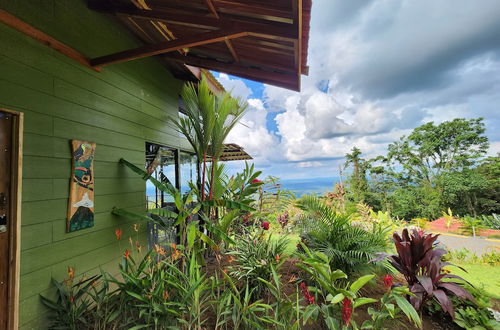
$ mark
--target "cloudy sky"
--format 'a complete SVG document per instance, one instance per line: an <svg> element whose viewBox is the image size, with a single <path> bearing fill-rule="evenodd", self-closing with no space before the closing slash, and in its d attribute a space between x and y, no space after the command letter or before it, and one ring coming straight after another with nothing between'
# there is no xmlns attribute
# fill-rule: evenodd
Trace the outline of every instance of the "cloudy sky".
<svg viewBox="0 0 500 330"><path fill-rule="evenodd" d="M471 118L484 116L491 145L490 154L500 152L500 0L313 0L309 49L309 76L302 78L302 89L299 93L222 74L215 74L225 88L246 99L250 106L248 112L226 141L241 144L254 158L256 166L266 174L283 178L324 177L336 176L344 155L355 145L368 157L383 154L388 144L425 122L432 121L437 123L459 117ZM232 162L230 168L235 169L242 165Z"/></svg>

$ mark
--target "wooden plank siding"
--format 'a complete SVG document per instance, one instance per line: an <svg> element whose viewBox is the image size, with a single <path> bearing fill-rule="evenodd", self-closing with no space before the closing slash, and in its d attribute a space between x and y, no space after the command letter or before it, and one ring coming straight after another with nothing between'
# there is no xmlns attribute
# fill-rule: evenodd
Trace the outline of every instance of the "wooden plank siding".
<svg viewBox="0 0 500 330"><path fill-rule="evenodd" d="M21 242L20 329L41 329L47 324L46 311L39 298L40 294L51 296L54 292L50 284L51 278L64 279L68 266L74 267L77 274L97 274L99 267L115 272L121 254L128 244L128 237L146 244L145 226L137 233L133 231L130 222L112 215L110 211L115 206L137 211L145 208L145 184L141 179L117 162L122 157L140 166L145 164L145 141L164 144L175 147L187 145L167 121L168 116L177 117L178 95L183 82L174 78L156 59L152 58L111 66L99 73L82 66L61 54L0 23L0 107L23 112L25 116L22 219ZM48 0L42 1L22 1L0 0L0 7L58 40L74 48L86 56L93 57L142 45L113 19L87 9L85 1ZM88 140L97 143L95 159L95 225L91 228L67 234L65 228L71 169L70 139ZM123 230L123 240L117 243L114 232L115 227Z"/></svg>

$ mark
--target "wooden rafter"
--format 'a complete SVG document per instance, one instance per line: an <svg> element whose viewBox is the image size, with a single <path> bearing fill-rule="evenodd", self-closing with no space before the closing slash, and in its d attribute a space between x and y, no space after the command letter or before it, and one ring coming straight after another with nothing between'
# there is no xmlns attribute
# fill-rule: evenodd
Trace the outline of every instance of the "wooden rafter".
<svg viewBox="0 0 500 330"><path fill-rule="evenodd" d="M240 64L222 62L209 59L204 59L189 55L184 56L173 53L163 55L166 59L190 65L209 69L234 75L253 80L257 77L261 78L264 82L287 88L294 90L298 90L298 86L292 82L290 78L294 77L294 74L274 72L272 71L267 71L244 66Z"/></svg>
<svg viewBox="0 0 500 330"><path fill-rule="evenodd" d="M83 65L96 71L100 71L99 69L92 66L89 59L76 50L57 40L36 28L16 17L4 10L0 10L0 22L1 22L11 27L60 53L76 61Z"/></svg>
<svg viewBox="0 0 500 330"><path fill-rule="evenodd" d="M220 18L218 13L217 12L217 11L212 1L213 0L205 0L207 4L207 6L212 13L215 17L215 18L219 19Z"/></svg>
<svg viewBox="0 0 500 330"><path fill-rule="evenodd" d="M108 8L99 8L100 11L131 17L145 19L156 20L171 24L201 28L206 29L232 29L237 28L249 32L253 35L276 40L289 41L293 41L297 39L298 35L296 31L291 31L290 24L273 22L271 23L246 22L239 20L220 18L220 19L189 14L170 13L166 11L146 10L131 8L116 8L112 9Z"/></svg>
<svg viewBox="0 0 500 330"><path fill-rule="evenodd" d="M232 30L217 30L179 39L148 45L96 58L90 60L91 65L98 67L116 63L126 62L132 60L170 52L185 48L194 47L206 44L223 41L227 39L237 38L247 36L247 32Z"/></svg>
<svg viewBox="0 0 500 330"><path fill-rule="evenodd" d="M227 39L225 41L226 45L230 52L232 56L235 61L235 62L239 63L240 61L240 59L234 48L233 44L232 44L231 40Z"/></svg>

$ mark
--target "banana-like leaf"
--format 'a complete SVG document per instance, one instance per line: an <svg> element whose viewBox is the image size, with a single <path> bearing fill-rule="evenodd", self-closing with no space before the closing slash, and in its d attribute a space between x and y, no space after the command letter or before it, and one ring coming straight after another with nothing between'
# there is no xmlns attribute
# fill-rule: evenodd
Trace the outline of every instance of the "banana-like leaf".
<svg viewBox="0 0 500 330"><path fill-rule="evenodd" d="M194 222L189 223L187 230L187 241L188 249L192 249L194 245L196 235L197 227L196 228L197 222L193 221Z"/></svg>
<svg viewBox="0 0 500 330"><path fill-rule="evenodd" d="M167 209L161 208L156 208L158 209L154 209L148 210L148 212L154 214L164 217L170 218L174 218L174 219L178 217L178 214L175 212L171 211Z"/></svg>
<svg viewBox="0 0 500 330"><path fill-rule="evenodd" d="M173 196L177 190L177 189L170 184L168 183L163 183L153 177L152 176L142 169L129 162L122 158L120 162L142 177L145 181L150 181L155 187L164 192L166 192L172 195Z"/></svg>
<svg viewBox="0 0 500 330"><path fill-rule="evenodd" d="M359 278L354 282L351 284L350 289L355 295L359 290L362 287L369 281L374 278L375 275L371 274L372 275L366 275Z"/></svg>
<svg viewBox="0 0 500 330"><path fill-rule="evenodd" d="M238 202L230 200L224 199L220 199L218 200L207 200L203 202L202 201L203 205L208 206L223 207L234 210L234 209L252 212L253 211L255 211L255 209L245 204Z"/></svg>

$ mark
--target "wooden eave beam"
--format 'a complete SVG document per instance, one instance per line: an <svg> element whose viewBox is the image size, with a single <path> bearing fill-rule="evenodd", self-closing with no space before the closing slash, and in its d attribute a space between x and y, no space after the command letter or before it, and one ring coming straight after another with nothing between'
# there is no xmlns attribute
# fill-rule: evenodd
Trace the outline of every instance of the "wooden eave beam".
<svg viewBox="0 0 500 330"><path fill-rule="evenodd" d="M250 22L246 22L238 20L222 18L219 19L210 17L187 14L170 13L166 11L146 10L131 8L117 8L113 9L107 8L102 8L97 10L108 13L130 17L144 19L155 20L170 24L194 27L205 29L240 29L248 32L252 35L275 40L290 41L292 42L298 38L297 31L291 29L291 24L265 21L261 23Z"/></svg>
<svg viewBox="0 0 500 330"><path fill-rule="evenodd" d="M295 73L290 74L267 71L244 66L239 64L221 62L214 60L198 58L189 55L183 56L179 54L171 53L163 55L165 59L185 64L231 74L252 80L256 80L286 88L298 91L298 85Z"/></svg>
<svg viewBox="0 0 500 330"><path fill-rule="evenodd" d="M91 69L99 72L101 70L92 66L89 59L74 49L55 39L38 29L32 26L6 11L1 9L0 10L0 22L5 24L43 44L81 64Z"/></svg>
<svg viewBox="0 0 500 330"><path fill-rule="evenodd" d="M297 74L297 78L300 90L300 85L302 66L302 0L292 0L292 7L294 23L293 22L294 30L298 32L298 37L295 43L295 67Z"/></svg>
<svg viewBox="0 0 500 330"><path fill-rule="evenodd" d="M205 1L207 4L207 6L212 13L215 17L215 18L219 19L220 18L218 13L217 12L217 11L212 1L213 0L205 0Z"/></svg>
<svg viewBox="0 0 500 330"><path fill-rule="evenodd" d="M194 47L211 43L223 41L227 39L237 38L247 36L247 32L235 30L218 30L199 34L181 39L177 39L169 41L152 44L100 57L96 58L90 60L91 65L97 67L103 66L111 64L125 62L151 56L175 51L180 49Z"/></svg>

